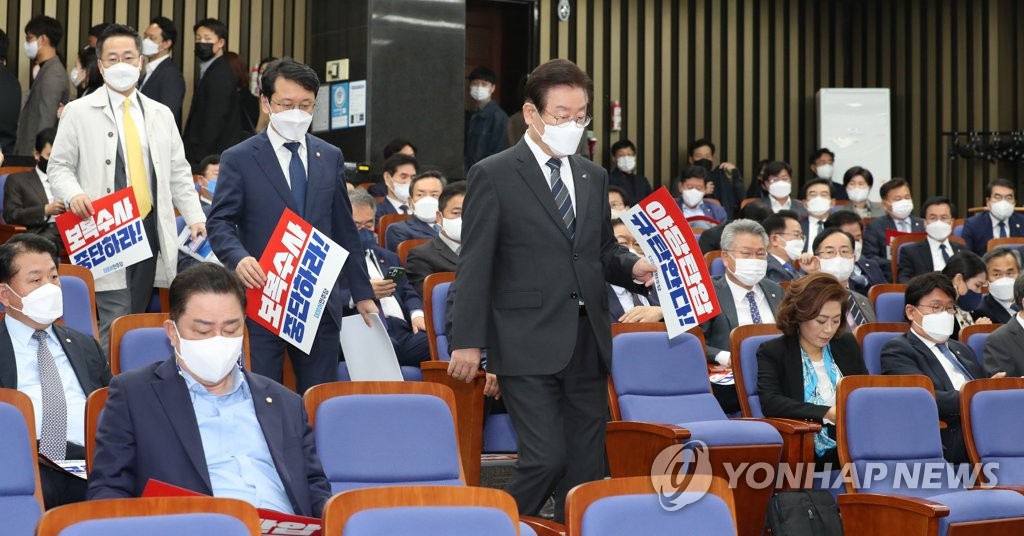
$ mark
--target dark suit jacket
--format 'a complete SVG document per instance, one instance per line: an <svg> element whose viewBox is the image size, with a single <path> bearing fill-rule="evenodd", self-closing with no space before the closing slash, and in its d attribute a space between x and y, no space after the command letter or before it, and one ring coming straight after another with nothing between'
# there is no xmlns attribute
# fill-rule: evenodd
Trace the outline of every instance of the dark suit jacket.
<svg viewBox="0 0 1024 536"><path fill-rule="evenodd" d="M965 221L962 236L970 250L982 257L986 252L988 241L994 238L992 222L989 211L973 215ZM1006 222L1007 226L1008 237L1024 237L1024 214L1014 212Z"/></svg>
<svg viewBox="0 0 1024 536"><path fill-rule="evenodd" d="M722 351L730 352L730 336L732 329L739 326L738 315L732 293L725 276L717 276L712 279L721 310L720 314L700 326L706 340L706 356L709 363L714 363L715 356ZM784 293L782 287L766 277L757 283L769 304L774 315L782 299ZM733 358L738 359L738 355Z"/></svg>
<svg viewBox="0 0 1024 536"><path fill-rule="evenodd" d="M874 219L868 223L864 230L862 254L865 256L874 257L886 263L882 267L882 271L891 271L890 257L886 253L886 230L891 229L896 230L896 225L892 218L887 214ZM910 215L912 232L925 232L925 224L922 218Z"/></svg>
<svg viewBox="0 0 1024 536"><path fill-rule="evenodd" d="M43 129L57 126L57 109L62 102L67 103L70 97L68 74L60 58L56 56L42 63L36 78L32 83L28 98L21 111L18 127L18 137L14 153L21 156L33 156L36 135Z"/></svg>
<svg viewBox="0 0 1024 536"><path fill-rule="evenodd" d="M906 283L914 276L930 272L937 270L933 263L929 240L926 239L921 241L906 245L899 252L898 264L897 283ZM963 246L950 241L951 250L950 255L951 256L964 249Z"/></svg>
<svg viewBox="0 0 1024 536"><path fill-rule="evenodd" d="M616 167L609 172L609 185L617 186L626 191L627 195L626 203L633 206L653 192L651 184L645 176L634 173L630 174L626 174Z"/></svg>
<svg viewBox="0 0 1024 536"><path fill-rule="evenodd" d="M431 239L437 236L438 233L433 229L432 224L425 223L413 215L407 220L390 225L386 231L385 241L387 249L393 252L397 251L398 245L405 240L416 239Z"/></svg>
<svg viewBox="0 0 1024 536"><path fill-rule="evenodd" d="M857 282L851 277L849 284L850 288L856 292L863 295L867 295L870 287L879 284L887 283L888 279L882 271L878 262L874 259L870 259L862 256L856 263L866 280L866 284L861 284Z"/></svg>
<svg viewBox="0 0 1024 536"><path fill-rule="evenodd" d="M525 140L513 147L476 164L468 174L468 190L463 209L463 245L458 266L459 296L454 308L453 349L488 348L488 370L499 375L548 375L565 369L572 355L576 342L577 322L589 322L600 358L610 370L611 352L611 333L605 282L633 289L632 269L638 258L615 242L610 223L610 210L607 201L607 171L577 155L567 157L575 180L575 236L570 239L545 176ZM579 301L585 302L587 316L580 316Z"/></svg>
<svg viewBox="0 0 1024 536"><path fill-rule="evenodd" d="M606 284L607 290L607 295L609 306L609 315L613 324L619 320L625 312L611 284ZM656 292L646 288L639 291L635 289L630 289L630 291L645 297L651 306L660 306L660 301Z"/></svg>
<svg viewBox="0 0 1024 536"><path fill-rule="evenodd" d="M380 218L384 215L393 214L397 214L398 212L391 202L386 199L376 204L375 215L375 224L379 222Z"/></svg>
<svg viewBox="0 0 1024 536"><path fill-rule="evenodd" d="M876 315L871 302L867 297L848 288L848 292L854 299L860 308L865 319L865 323L872 323L876 321Z"/></svg>
<svg viewBox="0 0 1024 536"><path fill-rule="evenodd" d="M111 378L106 356L94 338L69 328L59 325L53 325L54 331L73 369L81 387L86 396L98 389L107 386ZM8 330L5 322L0 319L0 388L17 389L18 384L16 359Z"/></svg>
<svg viewBox="0 0 1024 536"><path fill-rule="evenodd" d="M203 494L213 495L197 420L186 383L172 358L121 374L111 381L109 396L97 432L97 446L89 482L88 499L139 497L150 479L156 479ZM254 408L273 461L295 513L300 515L318 517L330 495L330 489L315 448L315 440L300 396L267 378L245 371L244 375L251 391Z"/></svg>
<svg viewBox="0 0 1024 536"><path fill-rule="evenodd" d="M1024 345L1024 328L1016 318L1011 318L986 339L983 353L984 359L984 365L987 374L994 374L1001 371L1005 371L1008 377L1017 377L1024 376L1024 356L1020 350Z"/></svg>
<svg viewBox="0 0 1024 536"><path fill-rule="evenodd" d="M21 99L22 91L16 75L9 70L5 65L0 65L0 150L5 154L14 154L17 135L18 124L21 107Z"/></svg>
<svg viewBox="0 0 1024 536"><path fill-rule="evenodd" d="M302 215L305 220L350 252L363 251L352 219L351 206L345 186L343 156L339 149L312 135L306 135L308 161L306 201L303 211L297 205L265 131L231 148L222 154L217 188L207 224L211 245L218 259L232 270L244 257L251 256L259 260L285 208ZM350 289L356 300L373 299L374 293L368 281L364 258L359 255L349 255L328 304L328 309L340 326L343 303L338 297L338 287Z"/></svg>
<svg viewBox="0 0 1024 536"><path fill-rule="evenodd" d="M720 224L727 222L728 217L723 207L715 203L704 201L694 208L700 208L704 216L714 219ZM683 201L680 199L676 200L681 212L684 208Z"/></svg>
<svg viewBox="0 0 1024 536"><path fill-rule="evenodd" d="M699 247L702 253L706 253L712 251L721 249L721 236L726 223L722 223L719 225L713 227L702 232L698 241Z"/></svg>
<svg viewBox="0 0 1024 536"><path fill-rule="evenodd" d="M185 92L185 81L180 68L174 61L172 57L166 57L157 67L143 82L140 91L145 95L167 106L173 114L177 125L181 129L182 119L182 109Z"/></svg>
<svg viewBox="0 0 1024 536"><path fill-rule="evenodd" d="M1009 322L1013 319L1013 315L994 298L990 294L986 294L984 297L980 306L972 312L972 316L976 319L983 317L987 317L994 323L1001 324L1005 324Z"/></svg>
<svg viewBox="0 0 1024 536"><path fill-rule="evenodd" d="M6 223L25 226L29 232L38 233L46 230L49 225L45 213L45 207L47 199L41 179L35 170L13 174L9 176L4 187L3 217Z"/></svg>
<svg viewBox="0 0 1024 536"><path fill-rule="evenodd" d="M439 272L453 272L457 269L458 255L442 241L440 237L434 237L430 242L411 249L406 260L406 276L418 293L422 296L424 280L428 275Z"/></svg>
<svg viewBox="0 0 1024 536"><path fill-rule="evenodd" d="M768 262L766 274L766 278L774 282L779 283L785 281L791 281L804 274L801 272L792 272L786 269L784 264L773 255L769 253L767 261ZM788 263L791 268L793 263Z"/></svg>
<svg viewBox="0 0 1024 536"><path fill-rule="evenodd" d="M890 340L883 347L881 353L882 374L895 375L924 375L930 378L934 385L940 418L947 421L948 426L960 425L960 413L959 392L954 390L953 386L941 364L932 352L917 335L908 333ZM973 351L967 346L957 341L950 339L947 343L950 350L957 358L960 363L972 376L968 380L988 377L979 365Z"/></svg>
<svg viewBox="0 0 1024 536"><path fill-rule="evenodd" d="M708 174L708 182L713 183L715 187L713 192L709 197L719 200L727 215L727 219L731 220L739 209L739 206L744 197L744 180L739 168L735 168L731 172L727 172L720 167L715 169Z"/></svg>
<svg viewBox="0 0 1024 536"><path fill-rule="evenodd" d="M758 371L758 392L763 413L767 417L778 417L810 420L821 422L830 407L804 402L803 368L798 337L789 337L784 335L764 342L757 351ZM844 333L834 337L830 343L831 355L843 376L860 375L868 375L858 343L852 333Z"/></svg>
<svg viewBox="0 0 1024 536"><path fill-rule="evenodd" d="M411 285L406 277L397 283L396 290L394 294L402 308L406 322L410 321L410 315L413 310L423 310L423 303L419 294ZM380 247L374 246L373 251L382 274L386 275L389 268L395 266L401 266L399 258L395 253ZM351 293L346 287L338 290L340 298L347 308L351 299ZM365 251L361 250L354 256L365 260ZM347 309L345 314L355 314L354 309ZM378 310L380 308L378 299Z"/></svg>
<svg viewBox="0 0 1024 536"><path fill-rule="evenodd" d="M241 128L241 108L236 80L228 63L222 56L212 61L202 78L198 77L192 100L189 117L182 136L187 159L193 165L197 165L203 157L213 154L220 154L243 139Z"/></svg>

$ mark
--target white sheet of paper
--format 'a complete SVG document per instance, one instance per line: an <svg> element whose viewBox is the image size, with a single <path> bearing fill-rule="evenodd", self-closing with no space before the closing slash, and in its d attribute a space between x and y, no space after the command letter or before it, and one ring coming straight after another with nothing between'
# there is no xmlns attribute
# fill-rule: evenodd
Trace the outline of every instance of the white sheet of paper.
<svg viewBox="0 0 1024 536"><path fill-rule="evenodd" d="M373 327L368 327L359 314L343 317L340 338L349 374L352 381L403 381L401 370L391 341L379 315L373 315Z"/></svg>

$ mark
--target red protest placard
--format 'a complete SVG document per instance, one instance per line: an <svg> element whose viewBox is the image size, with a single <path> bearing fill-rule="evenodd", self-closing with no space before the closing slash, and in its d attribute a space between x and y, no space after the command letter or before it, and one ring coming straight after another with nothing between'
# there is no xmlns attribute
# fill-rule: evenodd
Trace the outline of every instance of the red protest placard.
<svg viewBox="0 0 1024 536"><path fill-rule="evenodd" d="M262 288L247 290L247 316L305 353L309 353L322 317L327 311L327 302L348 255L347 251L290 210L286 208L258 263L268 279Z"/></svg>
<svg viewBox="0 0 1024 536"><path fill-rule="evenodd" d="M627 211L622 220L640 245L649 261L657 268L655 285L662 308L669 337L674 337L720 313L719 304L697 240L678 206L667 190L663 186Z"/></svg>
<svg viewBox="0 0 1024 536"><path fill-rule="evenodd" d="M90 269L96 279L152 257L152 251L137 208L133 189L129 187L93 201L94 215L84 220L69 211L57 216L55 221L72 263Z"/></svg>

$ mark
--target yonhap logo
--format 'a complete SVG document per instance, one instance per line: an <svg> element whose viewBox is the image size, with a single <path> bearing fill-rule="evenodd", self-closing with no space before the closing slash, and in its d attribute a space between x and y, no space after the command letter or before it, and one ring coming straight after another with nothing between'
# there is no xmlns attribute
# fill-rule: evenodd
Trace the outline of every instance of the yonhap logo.
<svg viewBox="0 0 1024 536"><path fill-rule="evenodd" d="M686 443L673 445L661 451L655 459L651 468L651 482L658 495L659 504L666 511L676 511L699 500L707 493L710 487L712 471L707 445L698 439Z"/></svg>

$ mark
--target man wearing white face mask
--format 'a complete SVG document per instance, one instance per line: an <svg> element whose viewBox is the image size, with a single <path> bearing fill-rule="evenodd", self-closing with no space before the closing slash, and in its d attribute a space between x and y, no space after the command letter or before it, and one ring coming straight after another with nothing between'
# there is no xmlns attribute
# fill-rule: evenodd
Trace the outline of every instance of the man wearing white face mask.
<svg viewBox="0 0 1024 536"><path fill-rule="evenodd" d="M971 216L964 222L963 236L968 248L980 256L984 255L987 249L988 241L994 238L1024 237L1024 215L1016 212L1016 201L1014 185L1008 179L993 179L986 185L984 193L985 201L988 211Z"/></svg>
<svg viewBox="0 0 1024 536"><path fill-rule="evenodd" d="M1011 299L1012 307L1017 310L1004 324L989 336L984 347L984 366L987 372L1004 371L1007 376L1016 377L1024 376L1024 354L1020 350L1024 345L1024 313L1020 312L1022 303L1024 299L1024 278L1018 276L1012 280ZM1006 249L998 247L994 252ZM990 294L994 291L990 283Z"/></svg>
<svg viewBox="0 0 1024 536"><path fill-rule="evenodd" d="M38 15L28 21L24 28L25 36L24 53L30 63L35 65L38 72L33 74L33 80L19 118L17 140L13 154L25 156L32 155L35 135L43 129L57 126L57 112L60 104L68 102L70 96L68 80L65 67L57 51L64 33L61 23L50 16Z"/></svg>
<svg viewBox="0 0 1024 536"><path fill-rule="evenodd" d="M89 500L138 497L152 478L207 495L240 499L260 508L305 516L320 516L331 490L320 463L302 398L278 383L240 367L243 358L246 294L238 278L225 267L203 262L182 272L170 286L170 317L164 327L174 354L168 359L126 372L111 382L109 396L98 429L88 492Z"/></svg>
<svg viewBox="0 0 1024 536"><path fill-rule="evenodd" d="M180 128L182 120L182 108L185 91L185 81L180 68L171 57L172 49L178 39L178 32L172 20L159 15L153 19L146 30L141 52L149 59L139 90L145 95L167 106L174 115L176 123Z"/></svg>
<svg viewBox="0 0 1024 536"><path fill-rule="evenodd" d="M418 162L415 157L402 153L396 153L387 158L383 165L383 182L387 189L385 201L377 204L375 218L378 223L381 216L389 214L412 214L410 199L411 191L411 182L418 172Z"/></svg>
<svg viewBox="0 0 1024 536"><path fill-rule="evenodd" d="M843 177L837 177L834 173L834 168L835 154L827 148L823 147L815 150L809 157L808 162L811 175L808 182L804 186L805 190L811 180L820 179L829 181L831 198L839 200L847 200L848 198L843 182Z"/></svg>
<svg viewBox="0 0 1024 536"><path fill-rule="evenodd" d="M463 229L462 222L462 206L466 191L466 185L463 180L446 187L439 198L437 219L441 226L440 232L430 242L411 249L406 260L406 275L417 292L422 296L424 279L432 273L445 272L455 272L461 247Z"/></svg>
<svg viewBox="0 0 1024 536"><path fill-rule="evenodd" d="M496 74L490 69L482 66L474 69L467 78L469 82L469 94L474 106L467 114L465 133L465 143L464 164L466 171L475 163L506 148L507 144L508 115L492 98L496 85Z"/></svg>
<svg viewBox="0 0 1024 536"><path fill-rule="evenodd" d="M877 260L863 255L862 247L863 243L863 226L861 218L856 212L838 210L826 220L825 227L835 227L851 235L854 240L855 263L853 273L850 277L849 288L862 295L867 295L872 286L887 283L888 279L883 273Z"/></svg>
<svg viewBox="0 0 1024 536"><path fill-rule="evenodd" d="M32 401L40 453L53 460L84 459L85 434L84 430L85 400L91 392L107 385L111 377L105 355L92 337L53 322L63 314L63 299L56 267L57 253L53 243L37 235L25 233L16 236L0 247L0 302L7 313L0 325L0 388L16 389L28 395ZM40 465L40 474L45 504L48 508L85 499L85 481Z"/></svg>
<svg viewBox="0 0 1024 536"><path fill-rule="evenodd" d="M81 219L93 215L92 201L131 186L153 254L152 258L96 279L96 294L102 343L105 347L110 323L119 316L144 312L150 302L153 286L166 286L176 275L178 254L175 209L180 212L190 229L193 239L206 235L205 218L173 116L168 108L137 91L141 62L141 37L133 28L113 24L104 30L97 50L105 87L70 103L65 108L49 160L48 176L55 198L64 200L70 211Z"/></svg>
<svg viewBox="0 0 1024 536"><path fill-rule="evenodd" d="M767 278L777 283L784 281L791 281L801 276L805 273L794 265L799 259L804 248L805 240L798 217L793 211L783 210L766 218L762 224L769 237L769 243L767 263Z"/></svg>
<svg viewBox="0 0 1024 536"><path fill-rule="evenodd" d="M951 257L962 250L963 246L950 240L952 235L953 211L952 202L946 197L933 197L926 201L923 207L927 239L904 246L898 254L898 262L897 283L905 283L915 276L923 273L942 270Z"/></svg>
<svg viewBox="0 0 1024 536"><path fill-rule="evenodd" d="M355 254L363 249L355 226L344 174L344 158L340 150L307 132L311 122L319 80L313 69L286 57L268 65L261 80L262 88L261 106L270 117L269 128L222 153L210 219L211 245L218 259L227 267L234 269L248 289L260 289L268 282L257 259L261 258L282 213L288 208L350 253L328 301L312 346L308 354L288 344L277 335L251 321L247 321L252 345L253 370L276 381L283 379L283 356L286 348L290 355L299 392L336 378L340 341L338 337L344 308L348 302L340 297L342 287L350 292L355 307L367 323L377 311L363 256Z"/></svg>
<svg viewBox="0 0 1024 536"><path fill-rule="evenodd" d="M804 190L805 205L808 212L807 219L800 222L806 240L805 251L812 252L812 244L819 233L824 229L825 221L831 213L834 203L831 193L831 182L825 179L814 179L806 184Z"/></svg>
<svg viewBox="0 0 1024 536"><path fill-rule="evenodd" d="M1014 299L1014 283L1021 271L1021 263L1018 250L1006 247L998 247L984 254L982 260L986 264L989 292L984 297L981 304L974 312L975 318L988 317L993 323L1004 324L1012 321L1020 310L1018 303Z"/></svg>
<svg viewBox="0 0 1024 536"><path fill-rule="evenodd" d="M874 219L866 226L863 251L866 256L878 258L886 263L882 268L884 272L891 273L891 255L888 247L887 230L893 230L903 233L914 233L925 232L925 223L923 219L913 215L914 205L913 198L909 183L901 178L893 178L881 185L879 192L886 215Z"/></svg>
<svg viewBox="0 0 1024 536"><path fill-rule="evenodd" d="M716 222L700 222L707 225L698 225L697 228L707 229L717 224L726 223L727 217L724 208L718 203L713 203L705 200L705 194L708 172L703 166L692 165L686 169L678 182L679 204L685 218L700 217L710 218ZM691 226L695 225L691 221Z"/></svg>
<svg viewBox="0 0 1024 536"><path fill-rule="evenodd" d="M801 258L801 267L809 273L820 271L834 276L847 291L849 304L847 311L847 324L851 330L862 324L876 322L876 316L872 305L868 298L850 288L850 280L855 268L855 247L853 237L849 234L835 227L827 227L818 235L813 244L814 255L804 254Z"/></svg>
<svg viewBox="0 0 1024 536"><path fill-rule="evenodd" d="M911 323L910 332L887 342L881 350L881 373L889 375L924 375L932 381L940 419L948 426L940 432L944 449L944 458L951 463L964 463L968 461L961 428L960 403L960 388L968 381L989 376L978 364L975 354L970 347L950 338L954 328L954 315L957 292L948 277L936 272L918 275L908 282L905 294L905 314ZM991 377L1004 377L1006 372L998 372Z"/></svg>
<svg viewBox="0 0 1024 536"><path fill-rule="evenodd" d="M410 184L410 200L413 216L407 220L390 225L386 231L385 240L386 248L393 252L397 251L399 244L404 241L414 239L431 239L437 236L442 224L437 217L439 205L439 198L447 184L447 180L441 172L434 170L422 172L414 177Z"/></svg>
<svg viewBox="0 0 1024 536"><path fill-rule="evenodd" d="M781 161L773 161L766 164L761 173L760 180L764 191L768 192L767 197L756 201L771 209L775 213L784 210L790 210L796 213L799 219L806 219L808 215L807 210L803 204L792 197L792 168L788 163Z"/></svg>
<svg viewBox="0 0 1024 536"><path fill-rule="evenodd" d="M628 196L624 200L628 207L637 203L653 192L651 184L646 177L638 172L637 157L637 149L634 143L628 139L622 139L613 143L610 150L613 166L609 173L609 185L618 187L624 190Z"/></svg>

